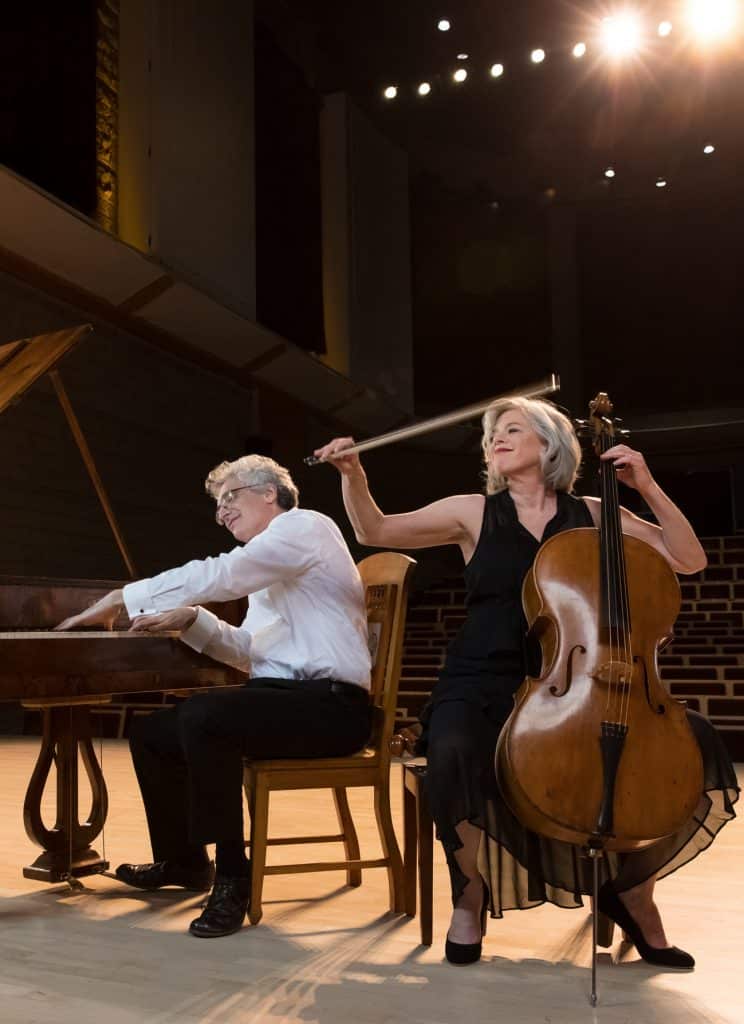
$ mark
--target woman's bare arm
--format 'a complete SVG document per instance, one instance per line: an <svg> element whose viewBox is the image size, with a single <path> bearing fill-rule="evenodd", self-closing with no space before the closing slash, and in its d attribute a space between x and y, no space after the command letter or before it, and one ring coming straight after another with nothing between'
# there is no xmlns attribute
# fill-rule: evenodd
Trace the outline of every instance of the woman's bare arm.
<svg viewBox="0 0 744 1024"><path fill-rule="evenodd" d="M467 560L477 542L483 511L484 497L478 494L450 496L408 513L387 515L378 507L370 492L365 472L357 456L342 456L341 451L354 443L352 438L339 438L314 453L327 461L332 461L342 475L342 493L346 511L359 542L370 546L413 549L450 544L459 544Z"/></svg>
<svg viewBox="0 0 744 1024"><path fill-rule="evenodd" d="M702 570L707 565L707 557L689 521L653 478L641 453L633 450L624 445L616 445L600 457L615 462L619 480L638 491L657 519L658 525L643 520L625 508L621 509L623 533L644 541L656 549L669 563L676 572L683 574L691 574ZM599 526L601 502L594 498L584 498L593 516L595 525Z"/></svg>

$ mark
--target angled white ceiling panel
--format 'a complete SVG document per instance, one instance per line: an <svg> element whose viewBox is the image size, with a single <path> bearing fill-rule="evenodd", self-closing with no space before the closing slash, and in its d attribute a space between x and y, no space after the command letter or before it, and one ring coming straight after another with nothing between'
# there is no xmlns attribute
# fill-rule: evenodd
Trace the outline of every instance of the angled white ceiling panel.
<svg viewBox="0 0 744 1024"><path fill-rule="evenodd" d="M358 389L350 380L325 366L324 364L295 347L289 346L282 354L265 366L255 371L255 377L310 404L313 408L326 412L330 411L350 399L357 393ZM344 419L343 410L338 417Z"/></svg>
<svg viewBox="0 0 744 1024"><path fill-rule="evenodd" d="M133 317L158 328L236 368L249 367L257 358L260 364L252 372L255 377L296 398L317 411L333 415L359 435L370 436L399 426L403 413L370 391L361 392L358 385L271 331L237 313L195 287L180 280L168 268L102 230L95 223L0 165L1 247L33 265L116 307L167 276L175 282L132 310ZM286 348L261 366L260 358L283 344Z"/></svg>
<svg viewBox="0 0 744 1024"><path fill-rule="evenodd" d="M79 287L117 305L162 276L163 268L102 230L92 222L0 166L0 207L2 211L2 233L0 245L27 260Z"/></svg>
<svg viewBox="0 0 744 1024"><path fill-rule="evenodd" d="M249 320L245 319L206 295L183 283L177 283L137 311L138 317L166 331L238 368L250 362L278 344L282 339L272 332Z"/></svg>

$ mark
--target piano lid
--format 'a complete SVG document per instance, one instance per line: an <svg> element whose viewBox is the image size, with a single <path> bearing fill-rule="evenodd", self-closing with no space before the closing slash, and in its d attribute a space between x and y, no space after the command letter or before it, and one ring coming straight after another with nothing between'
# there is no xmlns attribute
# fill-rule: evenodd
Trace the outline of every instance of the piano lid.
<svg viewBox="0 0 744 1024"><path fill-rule="evenodd" d="M92 325L86 324L77 327L11 342L0 346L0 414L10 405L15 402L43 375L56 367L59 362L80 340L92 331Z"/></svg>

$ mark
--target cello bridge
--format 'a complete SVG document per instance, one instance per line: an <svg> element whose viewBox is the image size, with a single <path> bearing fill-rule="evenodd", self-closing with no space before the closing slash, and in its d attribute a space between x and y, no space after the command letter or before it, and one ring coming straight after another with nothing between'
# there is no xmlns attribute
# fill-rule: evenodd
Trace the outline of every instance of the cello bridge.
<svg viewBox="0 0 744 1024"><path fill-rule="evenodd" d="M633 674L633 664L622 660L616 660L612 659L600 665L590 677L606 685L631 685Z"/></svg>

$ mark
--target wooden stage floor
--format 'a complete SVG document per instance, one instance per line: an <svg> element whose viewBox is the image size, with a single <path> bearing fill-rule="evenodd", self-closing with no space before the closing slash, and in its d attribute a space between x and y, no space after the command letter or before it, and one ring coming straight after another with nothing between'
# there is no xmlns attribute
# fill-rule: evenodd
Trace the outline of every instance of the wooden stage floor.
<svg viewBox="0 0 744 1024"><path fill-rule="evenodd" d="M265 1022L269 1024L446 1024L479 1022L517 1024L743 1024L740 969L744 884L744 820L728 824L712 849L658 887L670 939L695 954L699 967L689 974L663 973L638 961L633 949L618 961L619 944L599 963L600 1006L589 1007L589 913L543 907L490 922L481 963L464 968L448 965L442 957L449 902L448 881L438 852L435 882L435 941L430 950L419 945L418 921L386 914L386 880L383 870L367 870L361 888L346 890L342 873L278 876L267 878L263 921L233 936L209 941L192 938L186 930L202 898L176 892L140 894L103 875L87 879L82 892L25 880L20 869L37 855L24 833L21 810L24 792L35 759L38 740L0 738L0 809L3 825L0 841L0 1021L4 1024L172 1024ZM125 743L106 740L102 754L111 803L104 850L111 863L150 860L143 812ZM334 818L329 794L277 794L273 799L272 834L299 834ZM379 856L371 800L367 793L349 793L364 856ZM399 767L394 768L395 825L400 825ZM275 848L270 855L296 859L299 848ZM311 851L326 857L332 846Z"/></svg>

